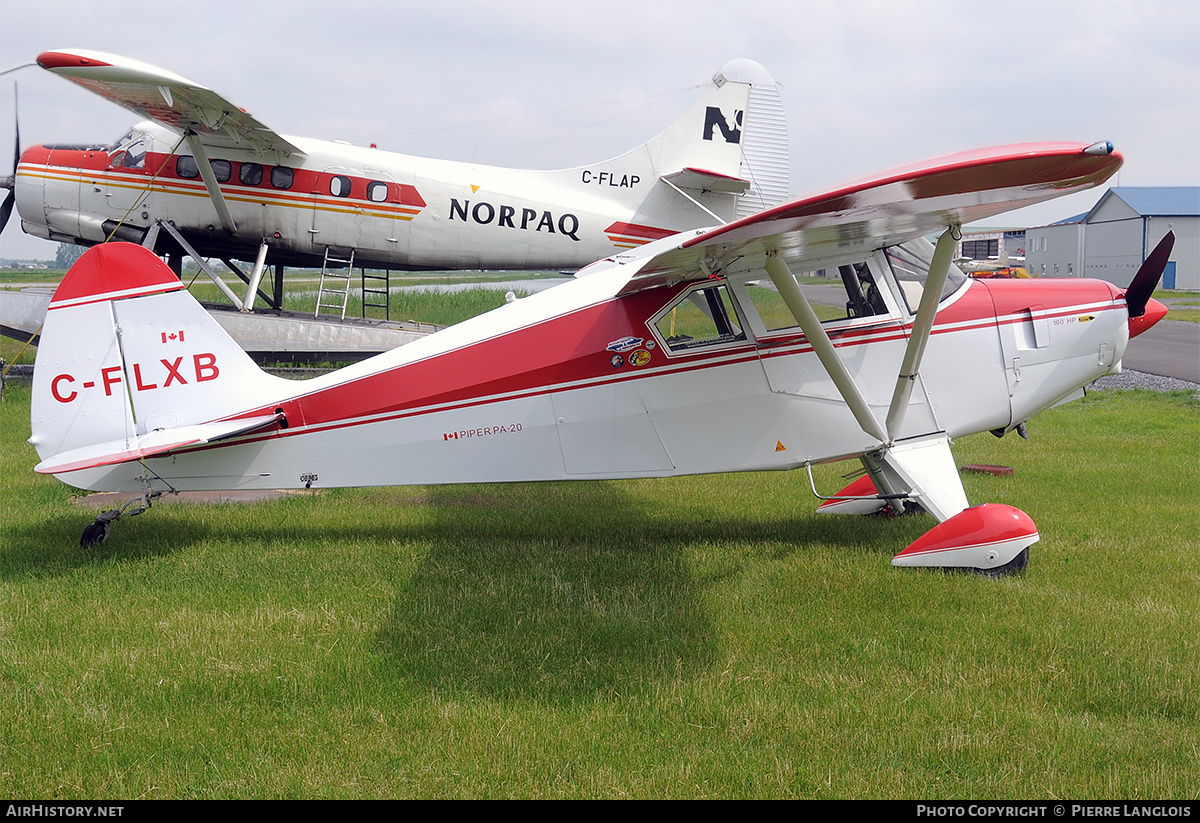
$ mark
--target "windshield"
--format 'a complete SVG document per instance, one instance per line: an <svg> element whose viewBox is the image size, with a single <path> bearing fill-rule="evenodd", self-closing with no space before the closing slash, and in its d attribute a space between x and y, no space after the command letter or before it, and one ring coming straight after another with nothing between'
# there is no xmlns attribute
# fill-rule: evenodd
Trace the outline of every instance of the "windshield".
<svg viewBox="0 0 1200 823"><path fill-rule="evenodd" d="M935 247L933 243L923 237L901 245L886 249L886 255L893 272L899 284L910 312L915 313L918 307L931 264ZM956 266L952 264L938 300L943 300L957 290L968 277Z"/></svg>
<svg viewBox="0 0 1200 823"><path fill-rule="evenodd" d="M135 168L140 169L144 167L146 153L150 145L149 137L135 130L131 130L106 148L109 155L110 167Z"/></svg>

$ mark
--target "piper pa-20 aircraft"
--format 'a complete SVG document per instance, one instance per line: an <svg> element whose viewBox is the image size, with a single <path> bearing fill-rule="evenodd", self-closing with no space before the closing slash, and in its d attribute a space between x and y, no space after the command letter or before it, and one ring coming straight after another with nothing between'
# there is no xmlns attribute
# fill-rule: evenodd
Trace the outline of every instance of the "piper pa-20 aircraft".
<svg viewBox="0 0 1200 823"><path fill-rule="evenodd" d="M101 542L122 512L141 513L163 492L619 478L805 468L819 462L858 458L867 474L821 506L824 511L864 512L920 506L940 523L894 558L896 565L959 567L996 574L1024 568L1038 529L1020 509L992 503L969 508L950 448L951 439L984 430L1002 434L1051 406L1082 396L1088 382L1119 369L1128 339L1166 314L1150 297L1170 249L1155 251L1127 291L1096 280L971 280L951 265L960 224L1099 185L1122 164L1109 143L1024 145L952 156L781 205L716 228L686 231L592 263L572 280L325 376L299 383L265 374L231 341L158 258L141 246L117 243L93 247L69 272L52 299L36 361L31 417L39 471L84 489L142 493L121 509L103 513L85 531L82 544ZM839 317L820 319L793 274L819 269L840 272L847 299Z"/></svg>
<svg viewBox="0 0 1200 823"><path fill-rule="evenodd" d="M3 218L16 203L24 232L51 240L90 245L116 239L142 243L160 221L183 237L199 256L255 261L249 303L266 264L324 267L330 262L382 269L577 269L607 255L688 229L731 221L783 201L788 187L788 148L779 88L763 68L749 60L734 60L723 66L697 101L675 124L643 146L611 160L559 171L531 171L415 157L341 143L280 135L211 90L165 70L116 55L75 49L42 52L38 64L146 118L109 146L38 145L20 154Z"/></svg>

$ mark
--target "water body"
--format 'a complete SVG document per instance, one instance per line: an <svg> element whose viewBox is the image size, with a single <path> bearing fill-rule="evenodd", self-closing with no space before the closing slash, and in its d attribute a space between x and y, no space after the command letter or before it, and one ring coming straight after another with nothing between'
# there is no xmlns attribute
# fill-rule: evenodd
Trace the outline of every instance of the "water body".
<svg viewBox="0 0 1200 823"><path fill-rule="evenodd" d="M413 292L453 293L476 289L505 292L510 291L518 293L533 293L542 291L569 281L574 278L544 278L508 281L484 282L473 282L449 284L439 284L395 286L389 288L390 293Z"/></svg>

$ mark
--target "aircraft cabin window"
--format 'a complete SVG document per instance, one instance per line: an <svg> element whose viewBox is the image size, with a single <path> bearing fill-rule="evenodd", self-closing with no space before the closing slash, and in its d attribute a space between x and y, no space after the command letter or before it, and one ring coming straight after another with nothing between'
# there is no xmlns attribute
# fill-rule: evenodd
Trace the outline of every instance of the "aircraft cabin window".
<svg viewBox="0 0 1200 823"><path fill-rule="evenodd" d="M218 182L226 182L230 179L232 172L232 167L230 161L218 159L210 160L210 165Z"/></svg>
<svg viewBox="0 0 1200 823"><path fill-rule="evenodd" d="M282 166L273 166L271 173L271 182L272 186L278 189L290 189L294 181L294 172L291 168Z"/></svg>
<svg viewBox="0 0 1200 823"><path fill-rule="evenodd" d="M195 160L192 156L184 155L177 156L176 170L178 177L186 179L193 179L199 177L199 169Z"/></svg>
<svg viewBox="0 0 1200 823"><path fill-rule="evenodd" d="M333 196L340 197L348 197L351 191L351 181L349 177L343 176L333 176L330 181L330 192Z"/></svg>
<svg viewBox="0 0 1200 823"><path fill-rule="evenodd" d="M239 180L243 185L252 186L257 186L262 182L263 176L263 171L262 166L256 163L242 163L239 172Z"/></svg>
<svg viewBox="0 0 1200 823"><path fill-rule="evenodd" d="M935 245L927 239L920 238L903 245L886 249L886 255L909 309L912 314L917 311L933 257ZM968 277L956 266L951 264L947 279L939 299L944 299L955 292Z"/></svg>
<svg viewBox="0 0 1200 823"><path fill-rule="evenodd" d="M372 181L368 183L367 192L368 199L374 202L385 202L388 197L388 188L387 183L380 181Z"/></svg>
<svg viewBox="0 0 1200 823"><path fill-rule="evenodd" d="M888 309L866 263L839 266L837 279L815 273L808 275L814 279L801 281L814 311L821 323L844 319L888 315ZM770 332L799 327L794 316L770 280L758 280L747 283L745 290L758 313L766 331Z"/></svg>
<svg viewBox="0 0 1200 823"><path fill-rule="evenodd" d="M722 283L690 291L662 314L654 324L660 336L669 349L674 352L690 350L744 339L745 335L738 323L738 317L727 289Z"/></svg>

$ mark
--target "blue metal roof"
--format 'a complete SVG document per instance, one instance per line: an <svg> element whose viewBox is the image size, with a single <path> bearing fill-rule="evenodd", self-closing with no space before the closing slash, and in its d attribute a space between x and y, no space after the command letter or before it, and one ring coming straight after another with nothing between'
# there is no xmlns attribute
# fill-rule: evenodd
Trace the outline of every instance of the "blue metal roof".
<svg viewBox="0 0 1200 823"><path fill-rule="evenodd" d="M1200 187L1113 187L1110 191L1143 217L1158 216L1200 216Z"/></svg>

